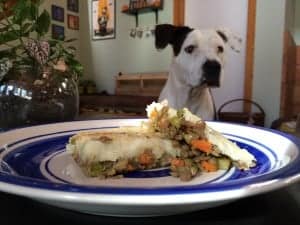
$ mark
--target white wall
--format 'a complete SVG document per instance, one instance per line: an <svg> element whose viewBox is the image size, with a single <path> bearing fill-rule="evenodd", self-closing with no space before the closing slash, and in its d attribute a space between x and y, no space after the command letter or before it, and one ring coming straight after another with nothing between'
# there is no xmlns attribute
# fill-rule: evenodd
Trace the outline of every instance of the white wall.
<svg viewBox="0 0 300 225"><path fill-rule="evenodd" d="M244 84L245 62L245 49L247 26L247 22L248 0L200 0L186 0L185 17L185 24L194 28L207 29L222 27L227 27L239 35L244 40L240 53L233 52L228 47L225 69L225 74L221 88L213 89L213 93L217 108L223 103L231 99L244 97ZM231 106L233 107L224 108L224 110L241 110L242 104L236 104Z"/></svg>
<svg viewBox="0 0 300 225"><path fill-rule="evenodd" d="M255 53L253 88L253 99L258 101L266 111L267 117L266 122L269 126L271 122L279 117L280 109L280 96L283 56L283 44L285 21L285 6L286 0L257 0L256 22Z"/></svg>

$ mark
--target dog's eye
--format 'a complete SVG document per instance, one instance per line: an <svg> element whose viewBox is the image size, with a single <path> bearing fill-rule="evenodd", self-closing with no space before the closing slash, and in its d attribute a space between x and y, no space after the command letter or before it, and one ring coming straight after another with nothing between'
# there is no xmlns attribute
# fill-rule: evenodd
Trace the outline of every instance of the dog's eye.
<svg viewBox="0 0 300 225"><path fill-rule="evenodd" d="M218 53L223 53L224 52L224 48L222 46L218 46L217 49Z"/></svg>
<svg viewBox="0 0 300 225"><path fill-rule="evenodd" d="M186 53L191 54L194 50L196 47L197 46L191 45L190 45L186 47L185 50Z"/></svg>

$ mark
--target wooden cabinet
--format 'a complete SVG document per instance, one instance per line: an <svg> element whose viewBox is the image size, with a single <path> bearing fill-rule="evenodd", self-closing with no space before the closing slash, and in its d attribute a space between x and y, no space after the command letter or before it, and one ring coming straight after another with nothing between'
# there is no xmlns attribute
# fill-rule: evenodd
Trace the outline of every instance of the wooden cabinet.
<svg viewBox="0 0 300 225"><path fill-rule="evenodd" d="M296 53L296 62L297 66L300 66L300 46L297 46Z"/></svg>
<svg viewBox="0 0 300 225"><path fill-rule="evenodd" d="M296 69L295 80L294 85L295 85L293 90L294 92L293 98L294 102L294 106L293 108L294 114L299 114L300 112L300 46L297 46L296 61Z"/></svg>
<svg viewBox="0 0 300 225"><path fill-rule="evenodd" d="M281 89L281 117L286 119L290 119L295 117L295 115L299 114L300 110L300 46L296 44L294 37L292 36L290 32L286 32L285 35L284 51L283 58L283 68L282 72L283 72L282 78Z"/></svg>
<svg viewBox="0 0 300 225"><path fill-rule="evenodd" d="M129 74L123 74L116 77L116 85L115 94L118 95L126 95L147 96L159 96L159 95L161 91L164 86L168 76L168 72L163 72L159 73L151 73Z"/></svg>

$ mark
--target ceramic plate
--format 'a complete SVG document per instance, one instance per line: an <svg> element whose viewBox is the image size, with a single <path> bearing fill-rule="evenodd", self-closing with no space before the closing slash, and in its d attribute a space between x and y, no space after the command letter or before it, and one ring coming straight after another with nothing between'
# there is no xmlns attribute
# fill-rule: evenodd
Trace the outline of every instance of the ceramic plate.
<svg viewBox="0 0 300 225"><path fill-rule="evenodd" d="M37 126L14 130L0 134L0 190L6 192L31 198L48 204L82 212L93 214L124 216L150 216L167 215L192 211L216 206L249 196L266 192L280 188L299 180L300 164L300 158L299 153L300 143L298 139L274 131L253 127L234 124L217 122L208 122L208 125L219 131L243 148L254 154L257 160L257 166L248 171L242 171L232 168L227 171L221 171L210 173L204 173L189 182L183 182L170 176L168 168L131 173L120 179L111 179L103 180L85 177L69 155L65 152L65 146L70 136L80 131L95 130L101 130L115 127L141 124L141 120L132 119L130 120L107 120L81 121Z"/></svg>

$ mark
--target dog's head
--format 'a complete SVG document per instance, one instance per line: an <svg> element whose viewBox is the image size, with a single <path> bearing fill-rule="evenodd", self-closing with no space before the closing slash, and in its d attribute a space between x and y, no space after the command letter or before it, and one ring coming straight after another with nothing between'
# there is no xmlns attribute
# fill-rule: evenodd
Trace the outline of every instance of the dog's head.
<svg viewBox="0 0 300 225"><path fill-rule="evenodd" d="M175 26L167 24L156 25L155 32L155 44L157 49L164 49L169 44L172 46L176 63L177 63L184 72L184 74L180 74L182 80L184 80L186 84L192 87L196 87L202 84L213 87L219 87L221 83L223 71L225 51L227 46L238 52L238 47L242 40L228 30L221 29L213 30L200 30L194 29L184 26Z"/></svg>

